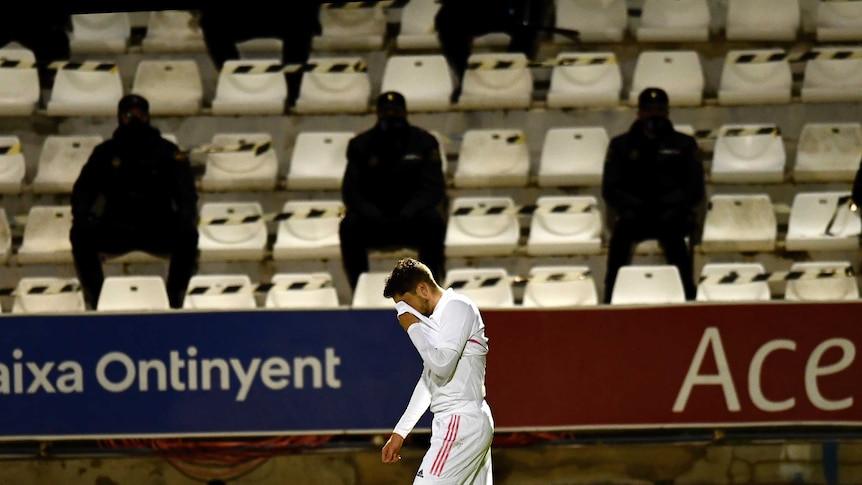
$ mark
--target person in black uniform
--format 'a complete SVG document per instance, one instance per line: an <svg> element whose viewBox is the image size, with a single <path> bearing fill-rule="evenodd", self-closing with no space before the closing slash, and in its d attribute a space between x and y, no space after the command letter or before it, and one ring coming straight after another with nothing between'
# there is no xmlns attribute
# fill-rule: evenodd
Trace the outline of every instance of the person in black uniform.
<svg viewBox="0 0 862 485"><path fill-rule="evenodd" d="M408 123L405 99L399 92L386 92L379 96L377 102L377 123L370 129L350 139L347 150L347 165L342 182L342 195L346 213L340 224L340 242L343 265L352 289L356 286L360 274L369 270L368 250L373 248L404 247L415 248L421 261L429 267L436 278L442 278L445 259L444 250L446 225L441 209L446 197L442 161L438 141L431 133Z"/></svg>
<svg viewBox="0 0 862 485"><path fill-rule="evenodd" d="M137 250L171 258L166 284L171 308L180 308L190 279L196 270L198 253L198 197L193 173L187 156L173 143L163 138L159 130L150 124L149 103L139 95L126 95L118 103L118 125L111 138L96 146L74 184L71 199L73 220L70 237L76 271L89 308L96 308L104 277L101 257L119 255Z"/></svg>
<svg viewBox="0 0 862 485"><path fill-rule="evenodd" d="M705 196L705 184L704 171L697 143L693 137L676 131L669 117L669 98L664 90L652 87L643 90L639 95L637 119L626 133L614 137L609 144L603 170L602 197L615 218L609 245L604 294L604 303L610 303L615 280L620 267L631 263L634 248L637 243L649 239L657 239L669 264L675 265L679 269L687 300L694 300L696 293L693 271L692 254L686 240L695 231L698 209Z"/></svg>

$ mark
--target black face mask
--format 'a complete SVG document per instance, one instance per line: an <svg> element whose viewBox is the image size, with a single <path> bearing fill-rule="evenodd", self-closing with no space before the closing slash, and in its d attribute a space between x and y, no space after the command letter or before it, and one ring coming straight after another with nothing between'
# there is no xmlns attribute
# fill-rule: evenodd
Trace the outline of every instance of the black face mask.
<svg viewBox="0 0 862 485"><path fill-rule="evenodd" d="M399 133L403 131L407 126L407 122L405 118L396 116L387 116L379 118L379 126L381 130L384 134Z"/></svg>
<svg viewBox="0 0 862 485"><path fill-rule="evenodd" d="M643 127L646 132L658 136L662 136L668 133L672 126L669 120L665 116L653 115L643 119Z"/></svg>

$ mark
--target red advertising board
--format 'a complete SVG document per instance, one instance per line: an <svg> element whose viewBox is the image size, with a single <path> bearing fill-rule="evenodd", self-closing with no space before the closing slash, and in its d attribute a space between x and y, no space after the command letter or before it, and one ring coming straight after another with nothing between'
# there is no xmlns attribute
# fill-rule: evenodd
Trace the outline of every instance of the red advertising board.
<svg viewBox="0 0 862 485"><path fill-rule="evenodd" d="M855 351L862 342L862 302L818 303L769 302L756 304L724 305L690 303L680 306L546 311L528 310L483 311L491 348L488 361L487 398L493 410L498 430L539 429L592 429L800 424L862 424L862 366Z"/></svg>

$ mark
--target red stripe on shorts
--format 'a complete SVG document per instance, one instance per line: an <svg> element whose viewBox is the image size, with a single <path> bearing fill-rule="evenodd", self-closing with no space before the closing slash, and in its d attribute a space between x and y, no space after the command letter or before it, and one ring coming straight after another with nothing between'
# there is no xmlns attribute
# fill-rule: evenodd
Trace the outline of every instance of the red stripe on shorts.
<svg viewBox="0 0 862 485"><path fill-rule="evenodd" d="M453 444L457 437L458 429L460 421L460 415L451 415L450 418L446 436L441 447L438 451L437 455L430 471L431 475L441 476L445 463L449 456Z"/></svg>

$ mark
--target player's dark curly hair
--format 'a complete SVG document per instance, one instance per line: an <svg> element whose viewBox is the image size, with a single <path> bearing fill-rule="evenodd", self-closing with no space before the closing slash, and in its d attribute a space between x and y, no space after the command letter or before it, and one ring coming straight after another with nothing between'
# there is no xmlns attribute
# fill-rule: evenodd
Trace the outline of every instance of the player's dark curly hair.
<svg viewBox="0 0 862 485"><path fill-rule="evenodd" d="M400 295L414 291L419 284L423 282L430 285L436 284L431 272L427 266L418 260L411 258L402 258L396 265L387 278L385 284L383 294L384 298L391 298L396 295Z"/></svg>

